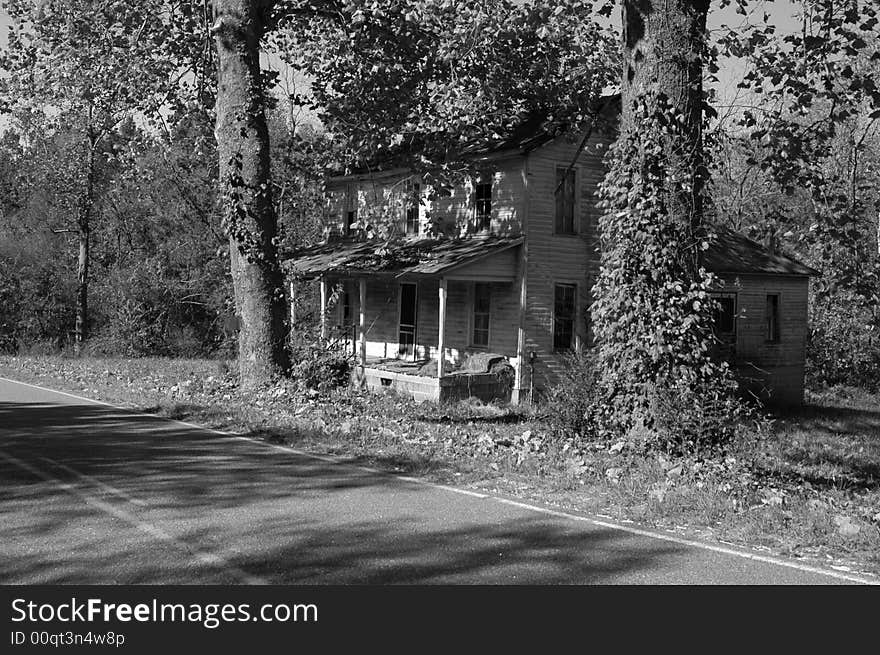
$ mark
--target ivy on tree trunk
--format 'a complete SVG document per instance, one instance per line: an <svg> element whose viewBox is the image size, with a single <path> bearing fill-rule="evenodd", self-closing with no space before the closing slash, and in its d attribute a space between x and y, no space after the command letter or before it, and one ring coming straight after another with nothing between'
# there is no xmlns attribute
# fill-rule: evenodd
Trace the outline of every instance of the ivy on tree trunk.
<svg viewBox="0 0 880 655"><path fill-rule="evenodd" d="M252 388L257 387L283 371L287 365L284 297L281 271L278 265L276 243L277 225L271 194L269 137L265 113L266 99L259 60L260 44L273 3L254 0L218 0L214 5L214 24L212 29L217 49L218 79L215 135L218 143L220 178L223 187L224 221L229 235L231 268L239 326L239 363L242 386Z"/></svg>
<svg viewBox="0 0 880 655"><path fill-rule="evenodd" d="M623 1L622 117L619 138L609 154L609 170L599 192L604 213L599 222L602 248L600 273L595 286L592 312L598 350L602 399L596 412L605 431L617 434L643 429L646 436L659 435L683 445L722 440L731 433L721 424L735 413L734 384L727 365L712 358L712 326L714 303L709 293L719 282L700 266L701 255L709 246L710 236L703 223L706 176L702 148L702 63L708 0L673 0L663 3L646 0Z"/></svg>
<svg viewBox="0 0 880 655"><path fill-rule="evenodd" d="M702 119L703 98L702 77L709 0L674 0L662 3L650 0L623 0L622 5L623 47L622 101L622 133L641 130L643 126L634 115L639 99L646 100L662 111L671 111L682 128L670 138L674 141L666 144L667 174L680 182L679 190L670 199L669 211L675 220L695 231L701 228L703 215L703 192L706 172L703 164ZM696 277L698 261L696 247L689 254L681 253L692 275Z"/></svg>

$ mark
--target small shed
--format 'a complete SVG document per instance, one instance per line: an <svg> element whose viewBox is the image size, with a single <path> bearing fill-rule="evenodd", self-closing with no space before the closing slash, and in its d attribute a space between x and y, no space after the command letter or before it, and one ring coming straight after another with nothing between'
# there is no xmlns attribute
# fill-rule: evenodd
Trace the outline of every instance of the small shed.
<svg viewBox="0 0 880 655"><path fill-rule="evenodd" d="M719 276L725 283L715 296L723 308L716 322L716 332L726 347L743 385L763 401L776 405L795 405L803 403L808 315L809 279L820 272L782 253L772 250L730 229L718 229L716 244L707 252L704 262L707 268Z"/></svg>

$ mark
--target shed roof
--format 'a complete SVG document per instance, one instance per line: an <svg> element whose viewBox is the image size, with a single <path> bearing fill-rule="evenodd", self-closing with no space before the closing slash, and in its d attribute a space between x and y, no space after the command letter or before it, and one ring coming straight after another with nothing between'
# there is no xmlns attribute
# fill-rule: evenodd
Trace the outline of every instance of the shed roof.
<svg viewBox="0 0 880 655"><path fill-rule="evenodd" d="M522 236L507 237L491 235L465 238L445 239L411 239L397 242L375 241L353 241L349 240L333 241L294 251L284 263L284 267L293 274L309 277L330 273L347 275L434 276L446 273L484 258L520 245L524 241Z"/></svg>
<svg viewBox="0 0 880 655"><path fill-rule="evenodd" d="M779 252L775 252L735 231L724 227L715 229L717 240L705 253L704 262L707 268L716 273L760 274L777 275L818 276L821 272L803 264L795 259Z"/></svg>

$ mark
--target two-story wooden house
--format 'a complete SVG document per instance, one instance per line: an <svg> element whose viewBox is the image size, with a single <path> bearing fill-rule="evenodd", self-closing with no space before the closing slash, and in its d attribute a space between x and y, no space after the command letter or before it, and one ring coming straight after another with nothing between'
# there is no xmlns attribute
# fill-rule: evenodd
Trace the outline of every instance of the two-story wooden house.
<svg viewBox="0 0 880 655"><path fill-rule="evenodd" d="M498 144L471 153L478 174L444 196L430 199L430 190L403 169L329 179L328 240L297 252L285 263L289 274L320 280L324 335L335 330L358 357L358 378L371 387L391 387L422 399L451 399L474 395L482 398L509 397L516 402L542 392L557 379L566 354L589 343L591 290L599 267L595 189L604 175L603 158L614 137L597 126L587 134L551 134L534 122ZM718 295L723 309L717 326L742 374L763 394L780 403L798 403L802 400L807 319L807 288L812 269L731 232L722 232L720 243L709 252L705 263L727 282ZM397 238L370 241L358 237L356 228L380 206L391 213ZM475 366L501 357L511 366L509 377Z"/></svg>

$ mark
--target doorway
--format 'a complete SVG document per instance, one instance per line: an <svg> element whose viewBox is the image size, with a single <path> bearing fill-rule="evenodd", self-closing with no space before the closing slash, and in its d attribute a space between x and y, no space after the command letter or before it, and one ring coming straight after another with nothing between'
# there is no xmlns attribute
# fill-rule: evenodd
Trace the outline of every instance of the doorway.
<svg viewBox="0 0 880 655"><path fill-rule="evenodd" d="M409 359L415 359L416 330L418 302L417 283L401 283L400 288L399 337L398 341L399 345L398 355Z"/></svg>

